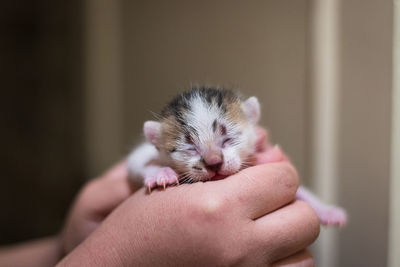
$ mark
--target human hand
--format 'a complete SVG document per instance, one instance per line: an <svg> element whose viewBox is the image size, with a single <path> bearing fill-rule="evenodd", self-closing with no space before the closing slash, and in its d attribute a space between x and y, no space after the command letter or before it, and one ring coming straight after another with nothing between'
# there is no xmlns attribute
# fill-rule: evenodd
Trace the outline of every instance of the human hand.
<svg viewBox="0 0 400 267"><path fill-rule="evenodd" d="M314 211L305 202L293 201L298 185L297 173L287 160L248 168L226 179L204 183L187 184L169 188L165 191L156 191L148 195L141 189L116 208L92 234L60 263L61 266L88 265L117 266L133 265L152 266L164 265L168 266L191 265L205 266L214 265L234 265L251 266L296 263L312 263L312 258L303 250L317 238L319 230L319 222ZM278 147L265 150L276 155L283 154ZM267 159L272 155L264 154Z"/></svg>
<svg viewBox="0 0 400 267"><path fill-rule="evenodd" d="M100 177L89 181L82 189L76 198L70 210L60 236L61 247L64 254L68 253L89 236L112 210L131 195L134 190L128 182L127 178L128 176L124 162L116 165Z"/></svg>
<svg viewBox="0 0 400 267"><path fill-rule="evenodd" d="M117 164L104 174L98 178L92 180L83 187L72 205L68 215L60 237L60 246L63 253L67 254L93 232L109 213L124 200L130 196L133 192L132 184L128 183L128 175L125 162ZM268 133L263 128L259 127L257 131L258 138L257 143L257 164L281 161L283 153L268 144Z"/></svg>
<svg viewBox="0 0 400 267"><path fill-rule="evenodd" d="M104 219L111 211L132 194L134 190L128 180L128 175L125 162L117 164L104 174L98 178L92 180L83 187L72 205L60 236L60 246L63 253L67 254L87 237ZM262 128L257 128L258 137L257 146L258 153L257 154L258 164L270 162L276 162L281 160L283 154L268 144L268 133ZM274 153L267 153L267 151L272 152Z"/></svg>
<svg viewBox="0 0 400 267"><path fill-rule="evenodd" d="M258 138L256 144L256 150L255 165L265 164L267 163L285 161L289 161L289 157L283 153L279 145L271 145L269 138L269 133L265 129L261 127L257 127L256 131ZM294 266L298 267L303 266L314 266L314 261L312 256L308 249L306 249L299 252L289 256L277 262L272 266L276 267L281 266L289 267Z"/></svg>
<svg viewBox="0 0 400 267"><path fill-rule="evenodd" d="M261 127L257 127L256 129L256 133L258 138L256 142L256 146L255 165L257 165L275 162L285 161L289 161L289 158L286 156L278 145L272 146L269 140L269 135L267 131L263 128Z"/></svg>

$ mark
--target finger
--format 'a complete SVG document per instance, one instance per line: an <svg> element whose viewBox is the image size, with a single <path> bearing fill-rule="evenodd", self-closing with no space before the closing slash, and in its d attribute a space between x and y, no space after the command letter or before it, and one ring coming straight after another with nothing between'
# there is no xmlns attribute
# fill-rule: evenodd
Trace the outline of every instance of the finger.
<svg viewBox="0 0 400 267"><path fill-rule="evenodd" d="M262 151L267 147L268 141L268 133L264 128L258 127L256 129L257 140L256 143L256 147L257 151Z"/></svg>
<svg viewBox="0 0 400 267"><path fill-rule="evenodd" d="M314 265L314 261L312 256L310 252L306 249L277 262L272 265L272 267L313 267Z"/></svg>
<svg viewBox="0 0 400 267"><path fill-rule="evenodd" d="M293 200L297 189L299 181L297 173L293 166L288 162L280 162L276 163L265 164L247 168L234 175L226 179L217 181L209 185L221 196L235 206L235 210L242 213L245 216L251 219L255 219L264 215L285 205Z"/></svg>
<svg viewBox="0 0 400 267"><path fill-rule="evenodd" d="M258 219L255 221L254 234L257 240L256 242L263 243L270 253L272 262L280 260L304 249L314 242L318 236L320 227L318 217L312 208L304 202L300 201L295 201L287 206Z"/></svg>
<svg viewBox="0 0 400 267"><path fill-rule="evenodd" d="M129 185L131 188L132 193L136 191L142 187L142 184L139 185L132 182L128 177L128 172L125 160L116 164L107 171L101 177L101 179L119 180L123 180L123 182L128 181Z"/></svg>
<svg viewBox="0 0 400 267"><path fill-rule="evenodd" d="M96 195L92 195L90 205L93 209L93 214L102 217L107 216L112 210L129 197L132 193L131 188L128 182L123 180L116 181L106 180L100 180L96 191Z"/></svg>
<svg viewBox="0 0 400 267"><path fill-rule="evenodd" d="M124 179L128 177L128 173L125 161L121 161L116 164L104 173L101 177L101 179L109 179L113 180Z"/></svg>
<svg viewBox="0 0 400 267"><path fill-rule="evenodd" d="M279 146L280 145L274 145L276 146L272 146L268 147L262 152L256 154L256 165L269 163L276 162L284 161L288 161L288 159L283 152Z"/></svg>
<svg viewBox="0 0 400 267"><path fill-rule="evenodd" d="M96 217L100 219L106 216L117 206L132 194L132 190L128 180L126 168L124 163L120 163L113 168L100 178L98 178L90 182L83 190L81 194L81 199L82 203L81 206L89 216Z"/></svg>

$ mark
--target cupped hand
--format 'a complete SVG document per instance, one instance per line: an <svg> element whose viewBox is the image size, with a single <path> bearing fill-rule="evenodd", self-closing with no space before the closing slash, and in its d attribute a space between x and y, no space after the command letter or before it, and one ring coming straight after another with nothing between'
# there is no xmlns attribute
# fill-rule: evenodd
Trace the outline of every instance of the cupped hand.
<svg viewBox="0 0 400 267"><path fill-rule="evenodd" d="M88 183L78 196L71 210L62 234L63 243L66 254L87 238L94 230L98 228L90 237L65 258L61 265L99 264L103 266L136 265L191 265L218 264L227 265L236 264L241 265L312 266L313 262L312 257L305 248L315 239L319 231L319 225L315 214L306 203L292 202L298 183L297 174L279 147L269 145L267 131L257 128L259 138L257 144L257 164L275 163L247 169L225 180L169 188L164 192L157 191L147 196L142 189L128 199L132 191L127 179L126 169L123 163L119 164L103 176ZM110 214L105 222L100 224Z"/></svg>
<svg viewBox="0 0 400 267"><path fill-rule="evenodd" d="M128 176L125 161L117 164L104 174L99 177L88 182L81 190L70 209L65 224L61 233L61 246L63 253L67 254L87 237L90 233L94 231L109 213L132 194L136 190L128 180ZM276 150L276 148L272 148L273 153L266 153L272 147L268 145L268 133L262 128L257 128L258 140L257 139L258 160L258 164L263 163L280 161L283 154Z"/></svg>
<svg viewBox="0 0 400 267"><path fill-rule="evenodd" d="M128 176L125 164L123 162L116 165L100 177L92 180L84 186L76 198L70 210L60 236L63 253L67 254L95 230L109 213L122 202L130 196L134 190L128 182Z"/></svg>
<svg viewBox="0 0 400 267"><path fill-rule="evenodd" d="M254 266L270 266L274 264L280 265L292 262L313 262L304 249L314 241L319 232L319 222L314 212L307 204L297 201L293 202L298 185L298 176L292 165L287 160L248 168L224 180L171 187L164 191L155 191L149 195L142 189L134 194L116 208L92 234L60 263L61 266L215 266L223 265ZM278 154L279 147L268 151Z"/></svg>

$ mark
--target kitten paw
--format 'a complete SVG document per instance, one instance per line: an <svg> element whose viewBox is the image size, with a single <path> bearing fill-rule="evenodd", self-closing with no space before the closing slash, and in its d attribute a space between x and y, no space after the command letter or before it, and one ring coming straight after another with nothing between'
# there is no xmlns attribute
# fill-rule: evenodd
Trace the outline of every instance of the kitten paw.
<svg viewBox="0 0 400 267"><path fill-rule="evenodd" d="M322 225L327 226L342 226L346 224L347 222L347 216L346 212L342 209L334 206L328 206L330 207L326 207L323 211L318 213L318 216Z"/></svg>
<svg viewBox="0 0 400 267"><path fill-rule="evenodd" d="M144 177L144 185L146 188L149 194L150 192L151 194L151 190L157 187L157 178L155 176L151 175L148 175Z"/></svg>
<svg viewBox="0 0 400 267"><path fill-rule="evenodd" d="M179 177L177 173L172 169L169 167L163 167L157 172L156 179L156 185L165 189L167 185L179 184Z"/></svg>

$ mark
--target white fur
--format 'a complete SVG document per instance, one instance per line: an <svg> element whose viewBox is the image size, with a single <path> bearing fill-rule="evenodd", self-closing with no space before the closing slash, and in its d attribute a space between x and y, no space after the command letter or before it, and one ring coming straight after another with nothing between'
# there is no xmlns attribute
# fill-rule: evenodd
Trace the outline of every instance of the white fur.
<svg viewBox="0 0 400 267"><path fill-rule="evenodd" d="M169 166L174 166L179 172L184 180L193 181L203 181L209 179L217 174L206 167L202 161L207 155L216 156L222 155L223 162L218 173L222 175L229 175L235 173L245 166L248 166L247 158L255 152L255 145L257 137L255 131L255 125L259 119L260 107L257 98L252 97L243 102L241 107L249 123L243 124L228 120L219 107L208 103L201 96L197 95L192 100L190 104L190 111L180 115L188 126L194 129L198 136L192 136L194 144L188 144L183 133L178 137L176 152L171 153L164 151L162 145L158 145L159 150L155 149L162 133L160 122L149 121L144 124L144 133L148 141L154 145L147 143L142 145L132 152L128 159L128 167L133 180L139 180L149 176L153 176L159 171L154 164L149 164L150 161L158 161L161 168L161 162ZM225 126L227 130L227 135L221 135L219 131L213 132L212 126L215 120L221 125ZM223 143L226 138L232 138L232 142Z"/></svg>
<svg viewBox="0 0 400 267"><path fill-rule="evenodd" d="M247 100L242 103L242 108L249 121L253 123L254 124L258 123L258 122L260 118L260 106L259 102L257 98L253 96L253 97L248 98Z"/></svg>
<svg viewBox="0 0 400 267"><path fill-rule="evenodd" d="M301 200L306 202L314 209L318 216L321 224L326 225L333 225L342 226L347 223L347 215L345 210L339 207L327 205L322 202L310 191L301 185L296 193L296 199Z"/></svg>
<svg viewBox="0 0 400 267"><path fill-rule="evenodd" d="M157 161L159 157L159 153L155 147L155 146L147 142L145 142L131 152L127 159L127 167L130 179L137 184L141 184L145 175L149 173L153 173L155 175L159 168L153 165L148 164L153 161Z"/></svg>
<svg viewBox="0 0 400 267"><path fill-rule="evenodd" d="M191 106L192 111L185 114L185 121L189 126L194 128L198 134L198 140L195 140L198 153L188 157L182 153L178 159L188 163L185 169L189 174L190 178L194 180L207 180L216 174L204 168L201 170L193 170L192 166L196 166L203 156L203 159L207 153L215 153L223 155L223 163L219 173L225 175L233 174L241 169L243 162L242 155L248 155L254 153L254 149L256 138L253 122L243 125L228 120L216 105L210 105L202 98L199 96L192 101ZM216 118L219 124L225 125L228 131L228 136L219 136L212 131L212 125ZM259 102L253 97L251 101L244 107L254 112L259 113L259 105L253 106L251 105ZM220 147L225 137L235 138L236 145L228 145L224 148ZM241 135L234 134L241 131ZM246 110L244 112L247 117Z"/></svg>
<svg viewBox="0 0 400 267"><path fill-rule="evenodd" d="M199 134L192 137L194 144L188 144L184 134L177 137L176 151L172 153L164 150L161 142L162 128L160 122L149 121L144 124L144 134L148 142L143 143L128 156L127 163L130 178L136 183L144 183L150 189L156 186L164 186L176 183L178 178L177 170L184 182L204 181L213 177L216 173L205 166L203 160L207 155L215 153L219 158L222 154L223 162L217 174L226 175L230 175L251 164L245 161L248 156L254 154L257 137L255 127L260 117L260 106L256 97L250 97L240 105L247 120L245 124L236 123L228 120L217 106L209 104L198 95L190 103L191 111L181 115L183 120ZM323 225L344 225L347 220L346 212L338 207L325 205L307 189L300 187L297 192L296 198L308 202L317 213ZM212 131L212 124L216 120L227 128L227 135L223 136L217 131ZM223 145L224 138L233 138L234 142ZM175 171L169 168L175 166ZM199 167L199 169L192 168Z"/></svg>
<svg viewBox="0 0 400 267"><path fill-rule="evenodd" d="M161 125L159 122L153 121L146 121L144 124L143 129L146 140L152 144L155 145L157 144L161 136Z"/></svg>

